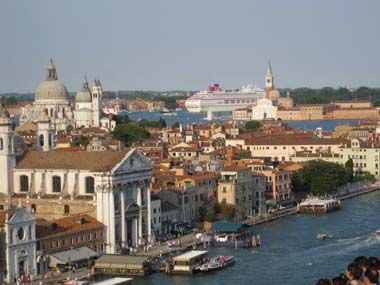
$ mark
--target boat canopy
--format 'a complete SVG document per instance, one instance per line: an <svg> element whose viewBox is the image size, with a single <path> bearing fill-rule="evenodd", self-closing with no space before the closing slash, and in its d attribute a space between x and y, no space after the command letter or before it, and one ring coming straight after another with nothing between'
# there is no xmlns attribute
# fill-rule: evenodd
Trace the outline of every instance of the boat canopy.
<svg viewBox="0 0 380 285"><path fill-rule="evenodd" d="M236 223L213 223L212 228L211 226L211 231L222 233L239 233L243 231L245 229L249 227L250 226L246 224Z"/></svg>
<svg viewBox="0 0 380 285"><path fill-rule="evenodd" d="M209 252L207 251L190 251L175 257L174 258L175 261L184 260L189 260L194 258L197 257L205 255Z"/></svg>

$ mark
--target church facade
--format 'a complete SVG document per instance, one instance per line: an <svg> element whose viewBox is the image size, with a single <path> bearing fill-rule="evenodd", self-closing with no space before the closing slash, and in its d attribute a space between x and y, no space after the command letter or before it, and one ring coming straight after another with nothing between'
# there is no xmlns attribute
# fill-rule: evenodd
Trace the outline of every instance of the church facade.
<svg viewBox="0 0 380 285"><path fill-rule="evenodd" d="M50 122L46 115L38 120L39 133L37 140L43 141L43 147L27 152L17 163L12 145L14 135L8 113L2 105L0 111L0 136L2 143L0 158L1 173L8 183L0 183L0 204L4 209L10 202L15 207L19 202L37 217L49 220L75 214L89 214L105 225L104 248L107 253L115 253L122 247L129 245L137 245L151 238L151 214L149 185L152 167L150 161L142 154L135 149L119 151L90 152L82 151L69 152L51 151L49 139Z"/></svg>
<svg viewBox="0 0 380 285"><path fill-rule="evenodd" d="M6 265L2 268L0 267L0 283L6 282L14 282L14 280L25 276L35 275L37 273L36 266L36 235L35 231L36 225L36 218L24 208L19 206L14 210L4 211L0 211L0 264Z"/></svg>
<svg viewBox="0 0 380 285"><path fill-rule="evenodd" d="M53 131L63 131L71 128L92 127L101 127L108 130L112 130L114 123L111 119L103 116L102 109L102 99L103 89L100 80L96 79L91 89L86 79L84 80L82 88L77 92L72 107L66 86L62 82L58 80L58 76L56 68L52 61L51 61L47 69L45 80L40 83L35 92L35 100L32 105L28 105L22 108L22 114L20 118L20 123L33 122L38 120L42 113L46 113L51 123Z"/></svg>

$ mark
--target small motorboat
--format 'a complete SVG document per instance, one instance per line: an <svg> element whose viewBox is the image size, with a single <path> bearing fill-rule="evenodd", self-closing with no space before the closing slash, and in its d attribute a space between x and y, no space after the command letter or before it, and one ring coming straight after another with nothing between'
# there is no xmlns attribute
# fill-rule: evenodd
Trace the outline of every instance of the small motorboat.
<svg viewBox="0 0 380 285"><path fill-rule="evenodd" d="M380 229L378 229L377 231L376 229L375 236L379 238L380 238Z"/></svg>
<svg viewBox="0 0 380 285"><path fill-rule="evenodd" d="M232 265L235 261L235 257L233 256L218 256L208 260L207 262L203 263L199 269L201 271L205 272L209 271L213 271L217 270L222 269L228 266L228 265Z"/></svg>
<svg viewBox="0 0 380 285"><path fill-rule="evenodd" d="M318 233L317 238L323 240L328 238L329 236L325 234L319 234Z"/></svg>

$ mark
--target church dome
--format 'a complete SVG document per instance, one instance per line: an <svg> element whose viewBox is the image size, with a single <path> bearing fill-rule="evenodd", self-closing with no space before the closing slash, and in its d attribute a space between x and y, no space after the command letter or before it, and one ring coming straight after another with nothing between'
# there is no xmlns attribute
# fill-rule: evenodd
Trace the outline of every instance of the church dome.
<svg viewBox="0 0 380 285"><path fill-rule="evenodd" d="M278 100L280 97L280 92L276 89L272 90L268 95L269 99L272 100Z"/></svg>
<svg viewBox="0 0 380 285"><path fill-rule="evenodd" d="M50 100L54 101L59 100L63 100L68 101L68 92L65 86L62 82L58 80L58 78L55 66L52 62L48 66L47 74L44 81L41 82L37 89L35 93L35 101L46 100Z"/></svg>
<svg viewBox="0 0 380 285"><path fill-rule="evenodd" d="M92 97L87 80L85 79L83 83L82 89L79 91L77 93L75 97L75 102L78 103L91 103L92 101Z"/></svg>

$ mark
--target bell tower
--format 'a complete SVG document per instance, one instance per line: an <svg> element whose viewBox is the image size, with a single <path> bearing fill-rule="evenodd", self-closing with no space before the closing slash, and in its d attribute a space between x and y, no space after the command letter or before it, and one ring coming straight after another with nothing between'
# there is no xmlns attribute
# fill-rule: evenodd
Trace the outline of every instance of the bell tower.
<svg viewBox="0 0 380 285"><path fill-rule="evenodd" d="M267 71L266 78L266 93L267 97L268 95L274 88L273 76L270 62L269 60Z"/></svg>
<svg viewBox="0 0 380 285"><path fill-rule="evenodd" d="M100 80L94 79L94 84L92 88L92 100L93 120L93 126L96 127L100 127L100 121L102 113L102 90L103 92L102 86L100 82Z"/></svg>
<svg viewBox="0 0 380 285"><path fill-rule="evenodd" d="M50 119L49 118L45 112L41 112L37 122L38 126L38 130L36 140L36 149L39 150L45 151L49 151L53 149L53 140L54 142L53 134L53 130L51 127Z"/></svg>
<svg viewBox="0 0 380 285"><path fill-rule="evenodd" d="M0 193L4 194L9 195L13 192L13 170L16 165L16 159L14 147L14 133L9 113L6 109L4 105L4 97L2 100L0 107L0 183Z"/></svg>

